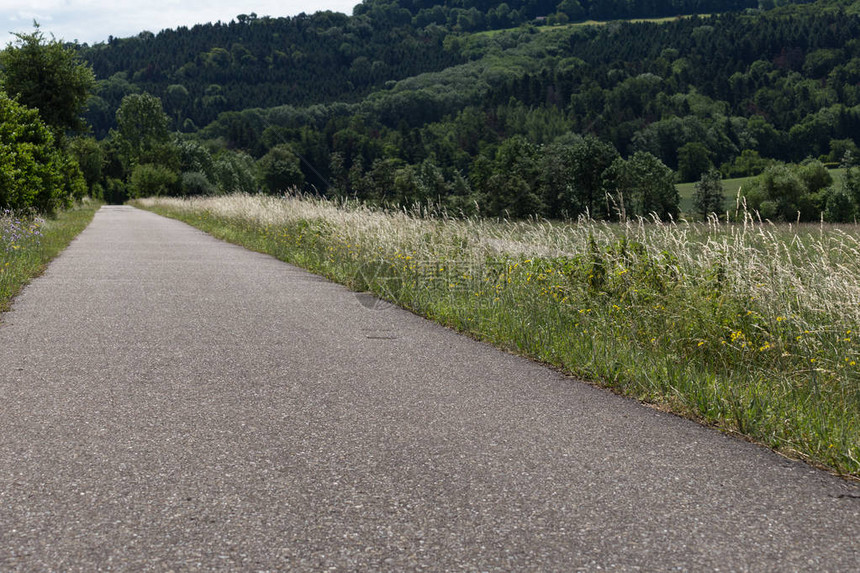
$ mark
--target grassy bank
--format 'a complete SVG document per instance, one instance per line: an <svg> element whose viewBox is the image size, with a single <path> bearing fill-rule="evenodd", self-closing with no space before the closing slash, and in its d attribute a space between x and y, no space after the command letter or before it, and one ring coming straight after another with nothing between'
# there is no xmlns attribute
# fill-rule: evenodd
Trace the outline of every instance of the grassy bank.
<svg viewBox="0 0 860 573"><path fill-rule="evenodd" d="M860 476L860 352L856 340L860 317L860 231L850 227L777 227L748 219L741 225L710 223L667 225L640 220L617 225L584 220L576 223L460 221L373 211L314 200L257 196L234 196L195 200L141 200L137 205L190 223L214 235L304 267L361 291L368 291L476 337L542 361L625 394L749 437L777 450L845 474Z"/></svg>
<svg viewBox="0 0 860 573"><path fill-rule="evenodd" d="M60 213L53 219L45 219L29 216L23 216L9 212L0 212L0 312L7 310L13 297L33 278L42 273L47 264L63 250L91 221L100 204L88 203Z"/></svg>

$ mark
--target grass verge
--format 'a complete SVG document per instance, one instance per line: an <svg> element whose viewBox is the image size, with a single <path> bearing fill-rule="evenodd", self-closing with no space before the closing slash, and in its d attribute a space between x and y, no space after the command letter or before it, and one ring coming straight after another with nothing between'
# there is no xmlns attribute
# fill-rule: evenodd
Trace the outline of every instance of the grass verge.
<svg viewBox="0 0 860 573"><path fill-rule="evenodd" d="M57 214L55 218L46 220L36 217L25 217L9 212L0 213L0 312L8 311L12 300L29 281L43 272L49 262L61 252L91 221L100 203L88 202Z"/></svg>
<svg viewBox="0 0 860 573"><path fill-rule="evenodd" d="M294 197L230 196L195 200L162 199L138 201L137 205L191 224L215 236L296 264L360 291L367 291L480 339L552 365L622 393L746 437L784 453L849 476L860 477L860 348L856 340L860 311L860 232L853 227L763 225L748 217L742 224L703 223L665 224L640 220L617 225L585 220L575 223L462 221L383 212Z"/></svg>

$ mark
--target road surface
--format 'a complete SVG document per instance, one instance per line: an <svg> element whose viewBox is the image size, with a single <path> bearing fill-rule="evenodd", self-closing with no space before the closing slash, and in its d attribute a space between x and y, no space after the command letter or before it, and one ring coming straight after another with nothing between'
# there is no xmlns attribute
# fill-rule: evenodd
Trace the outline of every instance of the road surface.
<svg viewBox="0 0 860 573"><path fill-rule="evenodd" d="M128 207L105 207L72 245L22 293L0 326L0 571L192 570L485 571L857 571L860 567L860 487L691 422L640 405L474 341L393 307L374 308L366 298L277 260L218 241L183 224Z"/></svg>

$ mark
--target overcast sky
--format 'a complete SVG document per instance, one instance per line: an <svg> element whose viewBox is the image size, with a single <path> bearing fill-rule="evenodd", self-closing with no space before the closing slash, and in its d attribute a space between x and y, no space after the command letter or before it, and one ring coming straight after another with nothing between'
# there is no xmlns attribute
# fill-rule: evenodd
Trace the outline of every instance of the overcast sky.
<svg viewBox="0 0 860 573"><path fill-rule="evenodd" d="M351 14L353 8L361 0L0 0L0 48L4 48L15 39L10 32L31 32L33 20L37 21L47 38L52 34L59 40L92 44L106 41L108 36L121 37L134 36L144 30L156 33L163 29L217 21L228 22L240 14L255 13L259 16L281 17L327 10Z"/></svg>

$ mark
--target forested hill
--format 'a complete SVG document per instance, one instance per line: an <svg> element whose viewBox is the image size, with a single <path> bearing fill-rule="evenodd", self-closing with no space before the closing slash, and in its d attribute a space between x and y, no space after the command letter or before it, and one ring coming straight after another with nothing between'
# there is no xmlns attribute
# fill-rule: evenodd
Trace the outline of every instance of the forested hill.
<svg viewBox="0 0 860 573"><path fill-rule="evenodd" d="M554 23L576 22L586 20L609 20L668 17L683 14L703 14L736 11L760 6L758 0L551 0L511 0L504 2L489 0L366 0L356 8L355 14L371 14L395 10L407 10L413 18L413 25L421 27L431 24L446 26L455 31L476 31L509 28L529 21L549 19Z"/></svg>
<svg viewBox="0 0 860 573"><path fill-rule="evenodd" d="M681 208L674 183L763 174L745 195L748 207L774 219L850 221L860 213L860 0L825 0L776 8L653 20L555 25L529 24L503 30L470 32L451 24L422 21L424 6L366 1L350 16L328 12L281 19L241 16L234 22L150 34L80 49L92 64L101 84L88 112L104 162L89 178L112 197L264 190L277 193L292 186L387 205L435 204L457 212L517 217L618 216L621 201L626 214L677 216ZM131 146L135 116L158 118L159 132L148 148ZM719 181L708 204L699 213L724 212ZM835 184L825 165L847 167L844 183ZM479 10L478 4L454 8L439 4L439 11Z"/></svg>
<svg viewBox="0 0 860 573"><path fill-rule="evenodd" d="M254 14L237 16L235 20L140 35L81 48L81 54L92 66L101 83L98 96L90 104L87 118L98 136L103 137L114 123L114 113L125 94L143 90L162 98L168 111L191 131L212 121L223 111L288 104L297 105L334 101L353 102L386 83L464 62L463 56L445 48L443 39L450 34L514 27L524 23L555 24L592 19L608 20L723 12L757 6L757 0L653 0L632 2L616 0L512 0L508 2L481 0L367 0L356 7L352 16L327 11L287 18L258 17Z"/></svg>
<svg viewBox="0 0 860 573"><path fill-rule="evenodd" d="M458 57L443 49L442 43L447 31L437 27L418 29L411 26L411 18L380 20L367 16L351 17L330 11L289 18L262 18L243 16L232 22L201 25L123 39L111 39L108 43L82 49L81 55L89 61L101 82L98 96L91 102L88 117L97 135L105 135L122 98L129 93L145 91L162 98L168 111L175 116L201 126L211 121L222 111L290 104L335 101L357 101L371 89L387 81L445 68L459 62Z"/></svg>

